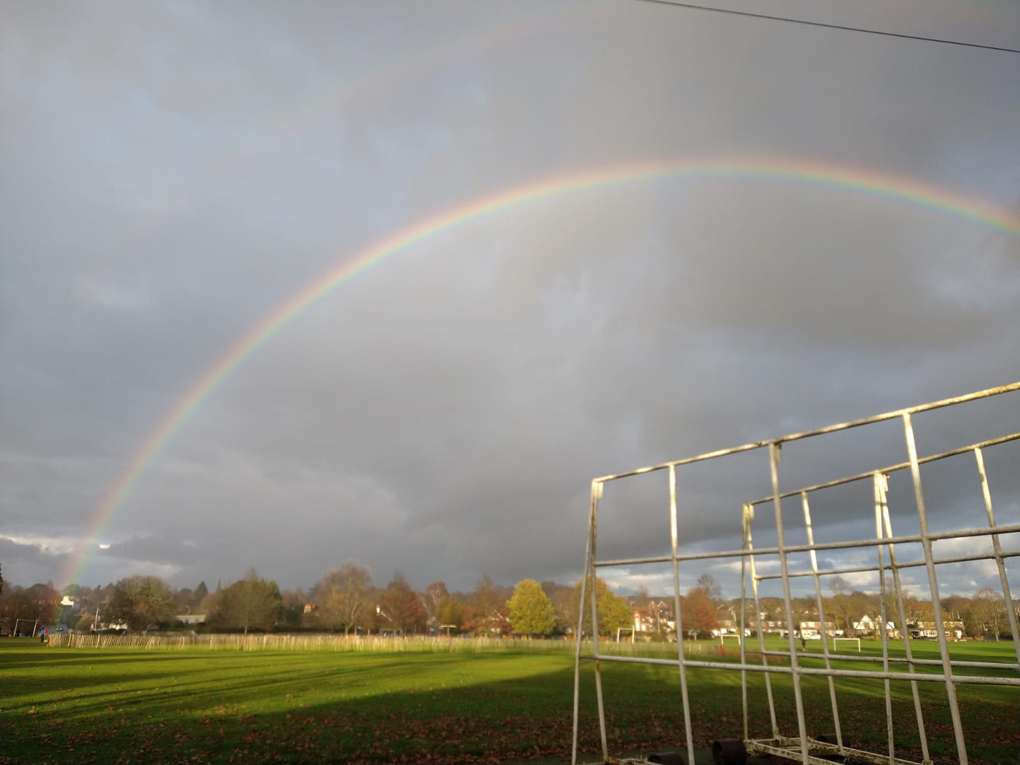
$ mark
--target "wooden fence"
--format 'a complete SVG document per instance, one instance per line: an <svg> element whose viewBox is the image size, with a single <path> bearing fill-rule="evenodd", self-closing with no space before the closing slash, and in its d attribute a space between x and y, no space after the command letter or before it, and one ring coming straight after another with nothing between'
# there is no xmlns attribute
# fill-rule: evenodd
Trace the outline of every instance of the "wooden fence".
<svg viewBox="0 0 1020 765"><path fill-rule="evenodd" d="M397 652L445 653L450 652L537 652L572 654L575 648L574 640L473 638L414 636L392 637L330 634L141 634L122 635L88 634L54 634L49 637L49 647L88 649L192 650L249 651L313 651L393 653ZM601 640L599 646L602 654L638 655L668 658L676 656L676 644L660 643L617 643ZM686 655L715 653L717 649L713 643L687 643L684 650ZM591 651L590 644L584 650Z"/></svg>

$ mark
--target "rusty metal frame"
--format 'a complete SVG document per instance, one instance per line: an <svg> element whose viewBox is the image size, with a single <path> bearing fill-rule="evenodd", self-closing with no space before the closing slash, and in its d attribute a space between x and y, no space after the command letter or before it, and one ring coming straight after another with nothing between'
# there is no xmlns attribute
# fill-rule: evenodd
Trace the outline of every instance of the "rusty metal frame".
<svg viewBox="0 0 1020 765"><path fill-rule="evenodd" d="M913 428L913 415L1020 390L1020 381L1011 384L870 417L593 479L581 599L591 597L591 655L582 651L583 608L579 614L576 634L572 765L577 763L581 661L593 661L603 761L610 762L601 676L601 661L627 662L676 666L679 672L688 763L695 761L686 669L691 667L721 669L741 672L744 746L749 753L775 755L805 763L827 764L826 756L839 755L882 765L916 765L896 756L891 705L891 683L910 683L924 765L931 765L918 682L937 682L946 685L959 764L969 763L956 693L957 683L1020 686L1020 635L1004 561L1020 555L1020 549L1004 549L999 535L1020 533L1020 524L996 525L984 460L984 450L1020 439L1020 432L919 458ZM951 660L940 608L933 608L940 659L919 659L912 655L899 573L906 568L925 567L933 605L940 603L936 564L995 559L1017 657L1016 664ZM743 504L741 549L680 554L677 471L686 465L760 449L768 453L772 495ZM678 658L670 659L601 654L599 650L595 577L598 568L672 563ZM749 581L752 590L761 663L748 663L745 634L741 631L739 663L686 659L679 596L679 562L737 557L741 560L741 624L746 624ZM908 461L790 491L780 491L779 457L782 444L897 419L902 423ZM598 508L606 482L664 470L668 471L671 555L599 561L596 555ZM881 589L895 592L895 614L885 614L885 598L880 598L882 657L839 655L839 662L861 662L862 670L834 668L829 652L820 576L860 572L878 573ZM919 465L969 453L974 455L989 526L933 533L929 529ZM823 489L870 479L874 494L875 537L850 541L816 542L811 521L810 494ZM888 740L887 755L846 747L840 729L836 680L840 678L884 679ZM822 639L824 668L802 666L796 649L790 579L813 576ZM808 737L801 688L801 677L827 677L836 741L835 745ZM758 584L775 578L782 581L788 651L765 650ZM919 533L894 535L889 508L887 476L902 470L910 470ZM748 721L747 672L763 672L772 728L770 739L749 739ZM771 674L791 675L797 718L797 736L782 736L777 723ZM874 547L877 559L874 565L818 569L816 551ZM935 540L991 536L992 553L937 558L932 551ZM751 530L756 506L773 504L777 545L755 549ZM783 499L799 498L808 544L785 544ZM890 657L887 625L895 620L904 639L905 658ZM922 561L897 561L896 544L919 543L925 553ZM779 574L758 574L754 559L764 555L779 556ZM811 570L790 572L787 557L795 552L810 553ZM954 668L1018 670L1018 676L954 674ZM769 664L769 656L784 657L788 665ZM941 672L917 671L923 666L941 666ZM866 670L865 666L881 662L881 670Z"/></svg>

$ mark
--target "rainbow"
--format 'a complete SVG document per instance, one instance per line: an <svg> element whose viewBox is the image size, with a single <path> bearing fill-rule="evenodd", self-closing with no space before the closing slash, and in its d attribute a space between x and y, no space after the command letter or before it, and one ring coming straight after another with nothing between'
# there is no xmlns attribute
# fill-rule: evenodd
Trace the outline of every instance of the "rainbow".
<svg viewBox="0 0 1020 765"><path fill-rule="evenodd" d="M302 313L363 272L430 239L469 223L516 207L588 189L660 179L680 180L725 179L781 181L869 195L944 213L1020 238L1020 215L911 179L870 170L798 160L754 158L741 160L686 160L632 163L598 168L579 173L550 177L503 190L435 214L381 240L342 262L290 298L241 338L188 388L183 397L170 409L129 460L97 506L80 547L64 577L64 583L75 581L83 572L99 538L130 496L131 492L166 447L209 398L261 347L282 332Z"/></svg>

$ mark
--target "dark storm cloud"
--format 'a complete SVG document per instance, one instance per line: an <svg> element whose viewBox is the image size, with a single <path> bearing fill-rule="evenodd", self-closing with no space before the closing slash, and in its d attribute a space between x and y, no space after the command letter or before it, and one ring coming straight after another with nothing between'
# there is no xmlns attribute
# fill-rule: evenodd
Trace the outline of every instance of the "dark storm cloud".
<svg viewBox="0 0 1020 765"><path fill-rule="evenodd" d="M548 11L545 5L465 4L437 10L393 5L266 8L161 3L125 11L114 3L79 20L20 7L0 32L0 98L10 118L0 130L4 459L3 533L13 538L59 538L74 549L120 470L199 376L259 321L330 269L428 215L540 177L654 158L790 157L900 176L1013 210L1018 205L1016 63L969 51L684 15L642 3L605 2ZM350 556L366 561L381 585L399 567L420 587L437 578L468 588L485 572L506 583L521 577L569 579L581 568L589 481L595 476L999 384L1019 377L1020 238L952 215L864 193L774 180L708 178L621 184L533 202L438 234L370 269L305 312L261 348L196 411L134 489L91 555L89 583L150 569L182 585L240 576L249 565L289 586L307 585ZM738 504L768 492L767 473L758 465L739 475L692 474L685 532L691 545L739 538ZM902 460L902 436L895 434L783 454L791 485ZM606 527L622 553L642 554L662 547L664 488L661 481L607 498ZM1009 9L951 9L939 29L928 13L903 18L882 3L833 20L996 37ZM932 451L1019 429L1013 404L917 426ZM960 471L932 476L934 516L950 519L969 500ZM833 499L821 523L835 535L854 501ZM1008 508L1018 488L1007 458L994 481ZM20 545L3 556L40 572L39 547ZM824 11L790 2L775 7L789 14Z"/></svg>
<svg viewBox="0 0 1020 765"><path fill-rule="evenodd" d="M38 539L14 539L0 535L0 556L4 569L3 573L4 581L23 586L39 582L51 581L53 573L66 563L70 554L67 549L53 548L54 540Z"/></svg>

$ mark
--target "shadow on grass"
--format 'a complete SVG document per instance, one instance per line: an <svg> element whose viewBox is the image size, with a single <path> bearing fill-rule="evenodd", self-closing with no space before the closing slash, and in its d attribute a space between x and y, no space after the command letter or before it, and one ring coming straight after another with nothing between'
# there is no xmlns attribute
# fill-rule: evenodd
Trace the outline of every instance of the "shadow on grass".
<svg viewBox="0 0 1020 765"><path fill-rule="evenodd" d="M16 674L4 684L20 702L12 708L5 692L3 713L7 722L3 753L6 762L228 762L474 762L570 756L573 662L570 656L521 654L249 654L211 653L147 654L118 663L121 674L94 673L87 692L38 704L30 715L31 694L23 684L36 682ZM676 668L604 663L603 678L611 753L683 747L683 716ZM717 737L742 736L739 673L708 670L689 673L695 743L700 749ZM971 750L972 760L992 763L1014 761L1020 737L1015 725L1017 694L1000 693L967 699L968 717L980 721L980 743ZM838 689L844 732L858 746L881 748L885 741L885 714L881 682L864 680ZM581 746L589 761L597 759L600 751L592 665L586 662L582 682ZM809 733L832 730L827 682L811 680L804 684ZM767 738L772 732L762 676L750 678L750 736ZM788 736L797 733L791 679L772 675L780 727ZM926 715L931 715L930 737L952 743L952 729L938 729L948 713L943 693L925 693ZM913 706L909 695L894 697L894 717L903 746L916 749L912 732ZM35 681L45 680L45 659L33 657ZM53 665L62 684L69 680L66 662ZM161 671L150 672L153 659Z"/></svg>

